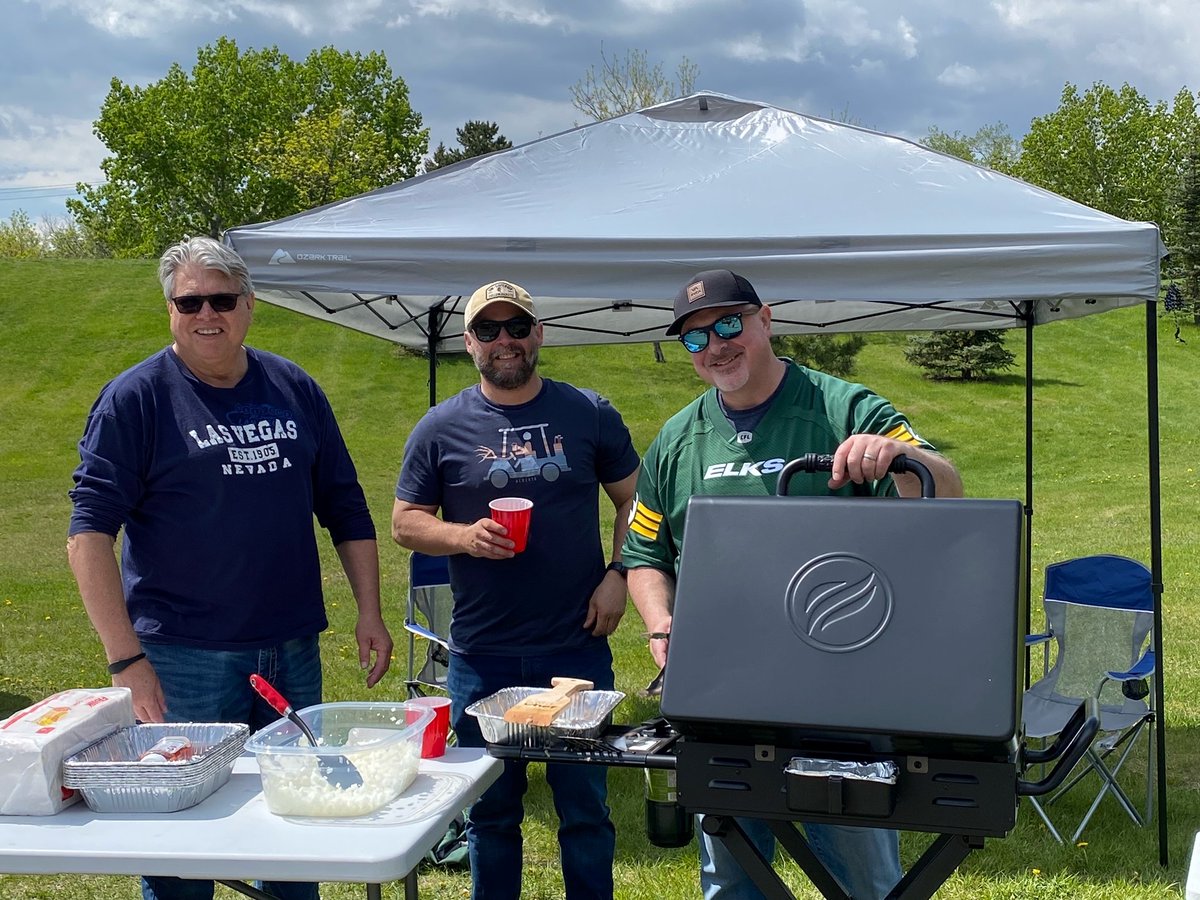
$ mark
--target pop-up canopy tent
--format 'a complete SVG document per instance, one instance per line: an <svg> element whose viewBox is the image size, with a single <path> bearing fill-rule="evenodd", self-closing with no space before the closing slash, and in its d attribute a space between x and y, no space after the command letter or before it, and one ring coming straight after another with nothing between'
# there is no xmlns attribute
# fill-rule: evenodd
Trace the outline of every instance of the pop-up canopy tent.
<svg viewBox="0 0 1200 900"><path fill-rule="evenodd" d="M1138 304L1146 305L1150 464L1151 564L1157 607L1154 640L1162 658L1155 309L1162 247L1155 225L1123 221L1041 189L893 136L714 93L698 94L573 129L287 218L233 229L225 237L249 263L260 299L429 352L431 403L436 395L434 363L438 352L461 350L465 299L479 285L501 278L518 282L534 295L548 345L651 341L664 337L675 292L698 270L725 267L746 275L772 309L775 333L1014 328L1027 329L1027 510L1032 510L1032 330L1035 325ZM1166 865L1164 716L1157 717L1160 860ZM1161 676L1155 701L1162 710Z"/></svg>

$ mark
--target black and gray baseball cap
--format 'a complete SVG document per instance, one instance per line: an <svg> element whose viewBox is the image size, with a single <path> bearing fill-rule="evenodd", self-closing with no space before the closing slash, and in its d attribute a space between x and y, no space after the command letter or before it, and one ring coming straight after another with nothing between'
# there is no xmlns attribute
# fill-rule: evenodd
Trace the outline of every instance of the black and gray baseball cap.
<svg viewBox="0 0 1200 900"><path fill-rule="evenodd" d="M761 307L762 303L755 290L747 279L726 269L705 270L697 274L680 290L674 301L675 320L666 330L666 335L676 335L680 333L684 320L696 311L707 308L740 306L751 304Z"/></svg>

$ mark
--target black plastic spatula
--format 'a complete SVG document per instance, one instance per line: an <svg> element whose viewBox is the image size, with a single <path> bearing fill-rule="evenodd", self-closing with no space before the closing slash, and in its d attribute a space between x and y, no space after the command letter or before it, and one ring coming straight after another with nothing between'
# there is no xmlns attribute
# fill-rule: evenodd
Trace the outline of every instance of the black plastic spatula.
<svg viewBox="0 0 1200 900"><path fill-rule="evenodd" d="M310 728L287 701L268 681L256 674L252 674L248 677L253 688L274 709L298 726L313 748L318 748L317 739ZM361 774L349 759L341 755L317 755L318 769L323 777L331 784L341 789L353 787L364 783Z"/></svg>

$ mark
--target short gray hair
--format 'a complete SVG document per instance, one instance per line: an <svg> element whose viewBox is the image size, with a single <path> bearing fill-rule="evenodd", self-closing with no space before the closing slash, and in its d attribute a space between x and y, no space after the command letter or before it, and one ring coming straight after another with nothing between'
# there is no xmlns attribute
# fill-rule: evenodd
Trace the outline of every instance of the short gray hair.
<svg viewBox="0 0 1200 900"><path fill-rule="evenodd" d="M185 239L167 249L160 259L158 274L165 298L170 301L174 293L174 280L178 270L186 266L195 264L206 270L217 270L237 280L242 294L253 294L253 286L248 268L236 250L210 237L198 236Z"/></svg>

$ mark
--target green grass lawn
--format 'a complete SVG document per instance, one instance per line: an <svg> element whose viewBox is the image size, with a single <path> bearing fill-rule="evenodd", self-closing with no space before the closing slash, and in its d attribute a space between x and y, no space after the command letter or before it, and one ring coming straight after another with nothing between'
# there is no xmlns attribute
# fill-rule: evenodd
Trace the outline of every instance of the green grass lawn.
<svg viewBox="0 0 1200 900"><path fill-rule="evenodd" d="M149 261L0 262L0 513L0 716L66 687L107 685L102 649L88 622L64 557L70 478L86 413L106 380L169 342L166 311ZM1160 331L1166 701L1171 866L1158 867L1156 828L1137 829L1107 800L1079 846L1057 846L1030 809L1023 809L1015 832L971 855L937 895L948 900L1043 898L1177 898L1200 817L1200 612L1195 587L1200 571L1200 461L1196 457L1191 401L1200 395L1200 329L1186 328L1180 344L1164 322ZM1035 332L1034 609L1045 564L1092 551L1119 553L1148 561L1144 311L1138 308L1047 326ZM391 674L370 693L363 684L353 640L353 602L327 540L322 545L331 628L322 638L328 701L403 697L407 653L402 628L407 556L387 539L394 486L405 438L428 404L427 362L376 339L259 303L249 343L290 357L316 377L331 399L360 473L380 533L385 613L398 643ZM859 358L857 377L908 413L918 431L956 461L970 497L1024 497L1024 383L1017 373L982 384L932 383L902 360L903 335L874 334ZM665 344L666 363L655 364L649 345L545 349L542 374L596 388L621 410L641 451L664 420L702 388L681 346ZM641 773L612 769L609 784L618 833L617 896L623 899L698 896L695 847L660 851L644 839ZM532 766L526 825L525 897L560 898L553 806L539 766ZM134 878L0 876L0 898L113 899L139 896ZM614 638L619 688L631 696L616 712L619 721L637 721L655 712L653 704L635 695L654 673L632 608ZM468 897L470 879L464 872L422 871L422 896L438 898ZM468 357L444 359L438 367L438 395L443 398L478 379ZM930 837L908 833L901 839L905 863L912 863ZM796 867L785 863L782 871L801 897L817 897ZM326 900L360 897L360 886L330 885L322 890ZM1024 334L1011 332L1006 345L1023 361ZM1057 813L1068 820L1087 808L1082 798ZM401 886L390 885L383 896L401 897Z"/></svg>

